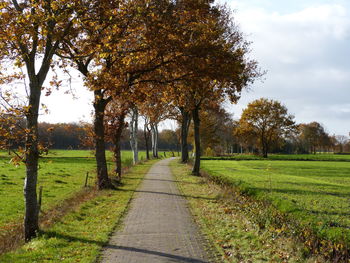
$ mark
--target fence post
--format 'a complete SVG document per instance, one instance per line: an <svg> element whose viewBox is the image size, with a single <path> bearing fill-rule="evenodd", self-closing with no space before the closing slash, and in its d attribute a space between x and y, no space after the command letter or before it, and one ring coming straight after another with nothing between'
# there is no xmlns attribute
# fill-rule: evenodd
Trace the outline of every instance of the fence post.
<svg viewBox="0 0 350 263"><path fill-rule="evenodd" d="M42 199L43 186L40 186L39 191L39 195L38 206L38 210L41 211Z"/></svg>
<svg viewBox="0 0 350 263"><path fill-rule="evenodd" d="M88 182L89 172L86 173L85 183L84 187L87 187Z"/></svg>

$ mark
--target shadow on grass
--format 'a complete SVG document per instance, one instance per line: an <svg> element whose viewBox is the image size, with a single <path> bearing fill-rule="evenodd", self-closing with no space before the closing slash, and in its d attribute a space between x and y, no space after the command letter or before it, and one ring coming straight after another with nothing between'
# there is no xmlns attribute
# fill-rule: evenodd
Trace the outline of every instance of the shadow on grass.
<svg viewBox="0 0 350 263"><path fill-rule="evenodd" d="M332 216L348 216L346 217L350 216L350 212L338 212L324 211L310 210L304 209L302 210L306 212L306 213L318 215L323 216L327 216L325 215ZM349 228L348 225L347 228Z"/></svg>
<svg viewBox="0 0 350 263"><path fill-rule="evenodd" d="M344 186L344 185L328 183L311 183L305 182L301 183L291 182L283 182L283 184L286 184L300 186L305 187L307 185L313 187L330 187L336 189L340 189L349 188L350 190L350 187Z"/></svg>
<svg viewBox="0 0 350 263"><path fill-rule="evenodd" d="M251 187L247 190L253 191L253 193L271 193L271 192L288 194L297 195L325 195L339 197L345 198L349 198L350 197L350 193L344 193L325 191L315 191L305 190L295 189L291 189L265 188Z"/></svg>
<svg viewBox="0 0 350 263"><path fill-rule="evenodd" d="M106 243L101 241L94 240L83 238L73 236L56 232L57 231L41 231L41 235L48 238L58 238L63 239L69 241L76 241L84 243L94 244L98 245L102 247L102 246L106 245Z"/></svg>

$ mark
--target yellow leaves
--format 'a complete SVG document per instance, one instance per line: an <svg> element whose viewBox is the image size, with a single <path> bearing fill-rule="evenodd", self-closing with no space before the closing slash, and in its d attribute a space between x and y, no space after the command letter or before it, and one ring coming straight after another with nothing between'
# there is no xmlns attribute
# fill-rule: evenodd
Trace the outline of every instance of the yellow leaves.
<svg viewBox="0 0 350 263"><path fill-rule="evenodd" d="M8 7L9 3L4 1L0 1L0 9L4 9Z"/></svg>

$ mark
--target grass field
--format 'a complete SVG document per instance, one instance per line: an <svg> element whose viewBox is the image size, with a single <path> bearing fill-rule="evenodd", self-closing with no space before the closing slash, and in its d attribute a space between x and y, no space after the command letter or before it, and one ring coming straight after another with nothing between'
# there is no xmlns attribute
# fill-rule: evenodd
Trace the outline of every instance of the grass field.
<svg viewBox="0 0 350 263"><path fill-rule="evenodd" d="M86 172L90 173L89 185L93 185L95 178L95 161L92 151L84 150L52 150L49 154L40 159L38 181L38 186L43 186L43 198L42 209L46 210L61 201L68 198L73 194L82 188L85 182ZM25 174L25 169L24 165L17 167L9 163L10 159L6 152L0 152L0 233L2 227L14 221L18 221L23 215L24 210L23 191L23 186ZM130 151L122 151L122 161L124 166L130 166L132 163L132 156ZM114 165L112 162L112 153L107 151L108 165L111 171ZM140 159L145 157L145 152L140 152Z"/></svg>
<svg viewBox="0 0 350 263"><path fill-rule="evenodd" d="M243 193L247 193L261 199L270 201L280 210L289 214L303 224L311 226L318 236L337 242L341 242L350 243L350 162L335 162L277 161L262 160L256 161L232 161L204 160L202 163L202 169L218 180L227 184L231 184L239 187Z"/></svg>
<svg viewBox="0 0 350 263"><path fill-rule="evenodd" d="M280 160L311 161L333 161L350 162L350 155L330 154L326 154L321 153L323 154L269 154L268 159L269 160ZM239 154L234 154L236 155L217 157L202 157L203 160L266 160L261 156L257 155Z"/></svg>

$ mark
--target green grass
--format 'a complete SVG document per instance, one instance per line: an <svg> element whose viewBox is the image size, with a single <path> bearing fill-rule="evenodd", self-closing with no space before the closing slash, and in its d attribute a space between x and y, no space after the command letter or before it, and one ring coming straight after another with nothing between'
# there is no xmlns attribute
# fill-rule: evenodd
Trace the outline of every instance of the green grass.
<svg viewBox="0 0 350 263"><path fill-rule="evenodd" d="M33 263L46 262L96 262L101 250L102 246L106 244L109 238L110 233L114 230L126 210L132 195L142 179L144 175L155 161L150 161L145 164L141 164L134 167L124 176L123 185L117 190L106 190L99 192L95 198L82 204L74 211L68 214L55 224L49 229L44 231L39 237L15 251L0 256L0 262L5 263L21 262L25 263L29 262Z"/></svg>
<svg viewBox="0 0 350 263"><path fill-rule="evenodd" d="M268 159L269 160L280 160L311 161L333 161L350 162L350 155L328 154L329 153L325 154L321 153L323 154L269 154ZM207 157L202 157L203 160L238 160L265 160L262 156L249 154L234 154L236 155L227 156L215 157L205 156Z"/></svg>
<svg viewBox="0 0 350 263"><path fill-rule="evenodd" d="M228 161L206 160L202 162L202 169L218 180L228 184L236 186L243 192L262 200L268 200L281 211L290 215L295 219L301 222L302 225L310 225L319 237L338 242L350 243L350 219L349 215L350 207L350 163L346 162L316 162L294 161Z"/></svg>
<svg viewBox="0 0 350 263"><path fill-rule="evenodd" d="M291 235L287 235L280 229L267 228L261 229L253 218L245 212L252 209L254 213L259 209L254 202L245 197L230 191L207 180L207 178L191 176L189 167L178 163L176 160L171 163L172 172L175 176L181 191L187 198L190 204L191 211L195 216L196 221L200 224L202 230L209 240L209 242L215 246L218 256L216 262L304 262L323 262L322 257L305 256L305 250L302 243L295 240Z"/></svg>
<svg viewBox="0 0 350 263"><path fill-rule="evenodd" d="M52 150L48 155L41 158L39 164L38 187L43 185L43 199L42 208L44 211L55 205L61 201L68 198L81 189L85 182L86 172L90 173L89 185L93 185L95 180L95 161L92 151L76 150ZM21 219L24 213L23 186L25 174L25 169L24 165L16 167L9 163L10 158L8 157L6 152L0 152L0 231L6 224L10 224ZM122 162L124 166L131 166L132 162L132 157L131 152L122 151ZM112 171L114 167L112 160L112 152L107 152L109 170ZM140 152L140 159L145 157L145 152Z"/></svg>

